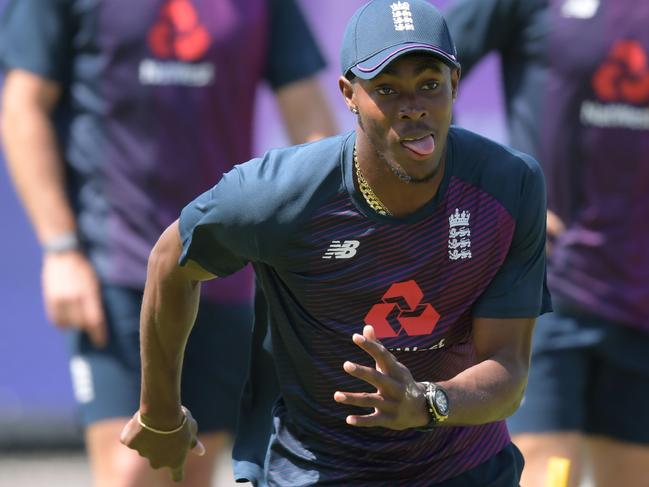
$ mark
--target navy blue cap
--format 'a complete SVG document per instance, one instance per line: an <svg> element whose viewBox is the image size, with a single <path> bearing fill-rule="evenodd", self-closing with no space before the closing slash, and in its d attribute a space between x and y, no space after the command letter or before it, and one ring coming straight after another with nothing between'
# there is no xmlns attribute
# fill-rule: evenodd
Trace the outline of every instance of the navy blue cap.
<svg viewBox="0 0 649 487"><path fill-rule="evenodd" d="M372 0L353 15L346 27L341 52L341 66L343 75L347 75L350 71L359 78L366 79L374 78L392 61L405 54L412 52L424 52L432 54L450 66L460 68L455 46L444 18L438 9L425 0L396 1L392 0Z"/></svg>

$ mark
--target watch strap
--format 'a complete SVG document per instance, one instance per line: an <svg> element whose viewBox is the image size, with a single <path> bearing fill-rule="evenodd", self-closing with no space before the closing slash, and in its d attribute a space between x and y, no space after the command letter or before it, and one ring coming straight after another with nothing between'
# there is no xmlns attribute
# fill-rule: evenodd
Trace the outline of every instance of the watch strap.
<svg viewBox="0 0 649 487"><path fill-rule="evenodd" d="M62 253L72 251L81 250L81 245L80 240L75 232L67 232L49 240L42 245L42 249L44 253Z"/></svg>
<svg viewBox="0 0 649 487"><path fill-rule="evenodd" d="M426 400L427 409L429 414L430 420L428 424L424 426L416 428L415 429L419 431L430 431L434 429L448 418L448 414L444 414L438 410L435 401L435 396L438 390L440 390L446 395L445 391L438 385L432 382L423 381L422 383L425 387L424 395Z"/></svg>

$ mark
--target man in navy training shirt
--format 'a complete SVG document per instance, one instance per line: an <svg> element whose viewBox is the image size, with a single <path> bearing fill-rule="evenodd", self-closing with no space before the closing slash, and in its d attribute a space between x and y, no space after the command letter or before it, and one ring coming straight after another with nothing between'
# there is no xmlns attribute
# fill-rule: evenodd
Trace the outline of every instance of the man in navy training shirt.
<svg viewBox="0 0 649 487"><path fill-rule="evenodd" d="M233 168L216 186L194 200L162 235L151 255L142 313L143 388L140 408L122 433L122 441L159 467L167 467L179 479L189 449L202 450L195 437L196 423L180 399L180 363L198 303L200 281L226 276L251 261L268 303L267 309L280 394L273 408L273 428L261 476L251 479L256 485L371 485L518 486L523 458L511 443L504 419L517 410L527 379L531 338L536 316L551 309L545 284L545 186L540 168L532 158L450 125L460 74L454 46L441 13L424 0L401 2L374 0L357 11L347 26L342 46L340 92L358 121L356 131L318 142L274 151Z"/></svg>

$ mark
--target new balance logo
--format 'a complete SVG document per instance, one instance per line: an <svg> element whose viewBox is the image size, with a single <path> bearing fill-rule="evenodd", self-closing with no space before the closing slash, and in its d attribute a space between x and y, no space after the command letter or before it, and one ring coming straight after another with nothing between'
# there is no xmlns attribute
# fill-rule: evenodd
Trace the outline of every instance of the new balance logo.
<svg viewBox="0 0 649 487"><path fill-rule="evenodd" d="M360 244L360 242L356 240L346 240L342 242L338 240L331 241L332 242L322 258L325 259L348 259L354 257Z"/></svg>

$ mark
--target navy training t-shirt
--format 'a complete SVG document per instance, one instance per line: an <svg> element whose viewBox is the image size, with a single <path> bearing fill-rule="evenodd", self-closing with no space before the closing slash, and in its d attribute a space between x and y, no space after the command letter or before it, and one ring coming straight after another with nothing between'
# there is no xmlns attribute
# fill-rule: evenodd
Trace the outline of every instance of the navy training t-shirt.
<svg viewBox="0 0 649 487"><path fill-rule="evenodd" d="M477 362L470 336L473 317L534 317L549 310L549 296L545 287L545 188L541 171L534 159L461 129L450 129L445 174L436 198L405 219L379 215L370 210L354 186L352 172L353 133L306 145L271 151L266 156L235 167L214 187L185 208L179 219L184 248L182 263L190 259L217 275L225 276L252 262L269 306L262 310L270 325L280 396L273 409L274 432L268 453L264 482L274 485L296 485L321 483L389 485L439 482L458 475L491 458L510 441L504 421L468 427L442 427L428 433L371 428L355 428L344 423L347 415L358 410L333 401L334 391L367 391L369 386L343 372L342 365L346 359L370 365L371 359L351 341L351 336L370 323L385 346L420 380L448 380Z"/></svg>
<svg viewBox="0 0 649 487"><path fill-rule="evenodd" d="M4 70L23 69L61 84L64 93L54 115L62 156L66 163L69 194L76 213L81 237L103 281L139 288L144 286L148 254L163 230L176 218L181 209L234 165L251 157L254 98L259 83L266 80L274 89L316 74L325 64L303 16L293 0L11 0L0 23L0 62ZM246 302L250 300L251 274L241 273L227 280L208 284L208 296L223 302Z"/></svg>

